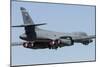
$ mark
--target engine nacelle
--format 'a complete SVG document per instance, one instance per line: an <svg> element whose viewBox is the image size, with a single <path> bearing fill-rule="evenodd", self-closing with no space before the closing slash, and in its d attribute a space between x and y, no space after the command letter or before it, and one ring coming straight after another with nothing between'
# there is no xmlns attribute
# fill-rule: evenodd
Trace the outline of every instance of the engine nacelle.
<svg viewBox="0 0 100 67"><path fill-rule="evenodd" d="M72 43L72 41L71 40L61 39L61 43L64 44L71 45Z"/></svg>
<svg viewBox="0 0 100 67"><path fill-rule="evenodd" d="M31 48L35 45L34 44L33 42L24 42L23 45L23 47L27 48Z"/></svg>
<svg viewBox="0 0 100 67"><path fill-rule="evenodd" d="M62 38L60 39L62 44L67 44L65 45L69 46L73 45L73 42L72 37L68 36L64 37L60 37Z"/></svg>

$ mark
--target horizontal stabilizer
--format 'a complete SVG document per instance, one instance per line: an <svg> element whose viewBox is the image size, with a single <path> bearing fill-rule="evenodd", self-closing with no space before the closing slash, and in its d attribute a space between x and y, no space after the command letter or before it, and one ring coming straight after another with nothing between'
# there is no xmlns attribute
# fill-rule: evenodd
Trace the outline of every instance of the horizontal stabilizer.
<svg viewBox="0 0 100 67"><path fill-rule="evenodd" d="M35 26L46 25L46 23L42 23L40 24L26 24L13 26L11 27L24 27L31 26Z"/></svg>

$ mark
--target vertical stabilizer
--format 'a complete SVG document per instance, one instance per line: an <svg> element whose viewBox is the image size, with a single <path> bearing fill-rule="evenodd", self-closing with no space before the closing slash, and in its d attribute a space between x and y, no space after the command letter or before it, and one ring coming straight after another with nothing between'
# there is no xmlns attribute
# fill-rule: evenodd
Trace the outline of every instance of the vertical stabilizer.
<svg viewBox="0 0 100 67"><path fill-rule="evenodd" d="M33 21L28 13L25 8L21 7L20 9L22 13L24 24L33 24Z"/></svg>
<svg viewBox="0 0 100 67"><path fill-rule="evenodd" d="M26 10L25 8L21 7L20 10L21 10L24 23L24 25L30 25L28 26L23 27L25 28L25 34L27 35L27 39L28 37L31 41L32 40L36 38L35 26L31 26L34 24L30 16Z"/></svg>

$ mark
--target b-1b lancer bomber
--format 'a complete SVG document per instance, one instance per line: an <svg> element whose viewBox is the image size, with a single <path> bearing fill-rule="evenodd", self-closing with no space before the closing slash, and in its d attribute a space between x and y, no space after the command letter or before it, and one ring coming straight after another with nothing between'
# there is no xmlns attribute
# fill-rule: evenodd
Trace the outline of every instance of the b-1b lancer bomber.
<svg viewBox="0 0 100 67"><path fill-rule="evenodd" d="M87 45L92 42L94 41L91 39L95 38L95 35L87 35L86 33L82 32L68 33L57 32L51 31L46 30L38 28L38 26L44 25L47 23L38 24L34 24L34 23L31 18L27 11L24 7L20 7L21 12L23 17L24 24L23 25L19 25L13 26L11 27L24 27L25 31L26 32L19 36L19 38L25 41L20 45L23 45L23 47L33 49L42 49L46 48L53 49L57 49L59 46L60 48L66 46L71 46L75 44L73 43L82 43L83 45Z"/></svg>

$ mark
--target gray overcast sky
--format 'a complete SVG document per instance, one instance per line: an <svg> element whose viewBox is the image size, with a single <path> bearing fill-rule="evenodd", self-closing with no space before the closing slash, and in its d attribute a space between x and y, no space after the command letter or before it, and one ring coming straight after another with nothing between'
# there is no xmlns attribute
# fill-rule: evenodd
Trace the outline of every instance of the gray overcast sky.
<svg viewBox="0 0 100 67"><path fill-rule="evenodd" d="M95 7L93 6L84 6L72 5L54 4L43 3L25 2L12 2L12 24L10 25L18 25L23 24L22 16L21 14L20 7L22 7L26 8L32 18L35 23L47 23L47 25L41 26L39 27L41 28L49 30L51 30L59 32L85 32L90 35L94 35L95 33ZM67 62L81 61L94 60L95 58L95 41L87 46L85 46L81 44L76 44L73 46L60 48L57 50L51 50L47 49L39 50L33 50L25 48L24 48L21 46L12 47L12 61L13 65L18 65L35 64L50 63ZM19 39L19 35L20 35L25 32L23 28L12 28L12 42L19 42L23 41Z"/></svg>

